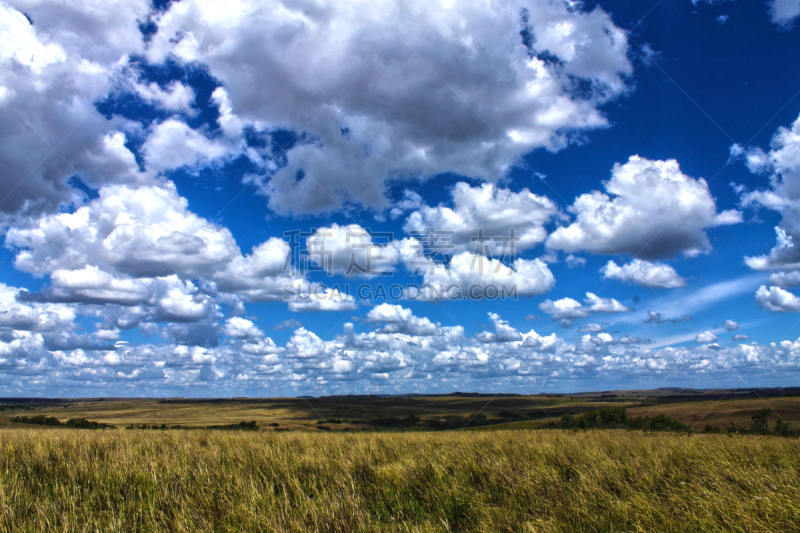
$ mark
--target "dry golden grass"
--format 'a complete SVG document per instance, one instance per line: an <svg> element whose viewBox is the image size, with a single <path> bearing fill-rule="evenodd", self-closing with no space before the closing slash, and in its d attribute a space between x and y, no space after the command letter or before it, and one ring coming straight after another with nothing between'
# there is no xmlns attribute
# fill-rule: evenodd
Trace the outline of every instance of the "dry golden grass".
<svg viewBox="0 0 800 533"><path fill-rule="evenodd" d="M677 419L698 429L702 429L707 423L722 429L732 422L738 426L749 426L752 421L752 415L754 411L767 407L773 410L772 419L778 417L795 424L800 421L800 397L787 397L785 398L753 399L738 399L718 401L713 400L669 403L669 404L630 408L627 413L631 416L652 416L658 414L663 414Z"/></svg>
<svg viewBox="0 0 800 533"><path fill-rule="evenodd" d="M752 436L653 434L629 431L525 431L351 434L250 432L0 429L0 530L5 531L111 532L116 531L320 531L526 531L549 532L610 531L797 531L800 523L800 440Z"/></svg>

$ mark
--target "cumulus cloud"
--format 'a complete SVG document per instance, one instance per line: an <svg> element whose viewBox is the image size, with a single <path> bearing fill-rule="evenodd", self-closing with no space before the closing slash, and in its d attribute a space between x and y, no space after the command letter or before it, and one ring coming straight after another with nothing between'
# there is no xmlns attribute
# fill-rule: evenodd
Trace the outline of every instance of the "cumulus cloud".
<svg viewBox="0 0 800 533"><path fill-rule="evenodd" d="M426 317L420 317L414 316L412 311L401 306L384 303L372 308L367 315L367 321L372 322L383 322L384 326L377 331L381 333L403 333L418 336L425 336L434 335L439 332L439 326L433 323Z"/></svg>
<svg viewBox="0 0 800 533"><path fill-rule="evenodd" d="M453 233L440 239L457 252L489 253L493 255L504 253L510 256L517 250L526 250L545 240L547 233L544 226L558 211L556 205L546 197L533 194L527 188L515 193L488 183L474 187L459 181L451 191L453 208L442 205L436 207L424 206L410 214L405 222L404 230L420 239L419 234L428 232L430 228ZM513 231L514 243L500 239L512 237Z"/></svg>
<svg viewBox="0 0 800 533"><path fill-rule="evenodd" d="M241 317L230 317L225 324L225 334L231 337L244 339L247 338L255 339L264 337L264 332L251 321Z"/></svg>
<svg viewBox="0 0 800 533"><path fill-rule="evenodd" d="M533 383L574 383L578 379L614 376L627 379L662 379L693 374L718 377L736 368L766 374L800 372L800 340L768 344L744 343L728 348L713 344L710 336L701 340L706 345L680 348L646 349L649 341L624 334L617 339L606 333L586 334L573 343L554 334L543 336L534 331L518 332L498 314L489 313L492 329L473 337L465 335L463 327L437 327L435 332L422 330L420 335L384 330L357 332L353 324L345 324L342 332L325 341L310 329L299 327L282 347L266 336L248 319L230 319L224 323L229 339L221 345L128 344L123 342L102 346L82 345L66 332L48 337L45 331L4 330L0 338L0 367L27 391L61 386L62 379L80 383L84 390L167 390L177 392L190 390L200 383L217 393L268 390L299 394L315 391L330 393L407 390L410 383L440 385L448 391L454 381L497 388ZM387 325L413 321L406 309L387 306L373 313L376 322ZM43 385L39 381L44 370L60 377ZM18 385L3 385L9 391Z"/></svg>
<svg viewBox="0 0 800 533"><path fill-rule="evenodd" d="M743 334L737 334L733 335L732 340L737 341L743 341L750 340L750 336Z"/></svg>
<svg viewBox="0 0 800 533"><path fill-rule="evenodd" d="M293 298L289 301L289 310L296 312L319 311L336 311L353 310L359 306L351 295L341 292L335 288L327 288L320 286L315 286L308 292L300 292L295 294Z"/></svg>
<svg viewBox="0 0 800 533"><path fill-rule="evenodd" d="M494 332L485 331L478 334L474 337L481 343L492 343L518 341L524 338L516 329L511 326L507 320L503 320L497 313L488 312L488 316L494 328Z"/></svg>
<svg viewBox="0 0 800 533"><path fill-rule="evenodd" d="M496 298L502 295L534 296L551 290L555 283L555 278L545 263L539 259L529 260L518 258L508 266L498 260L479 255L463 252L452 257L448 265L435 262L429 258L418 255L407 260L407 266L415 272L423 275L424 283L420 290L407 293L406 297L410 299L435 300L468 298L473 299Z"/></svg>
<svg viewBox="0 0 800 533"><path fill-rule="evenodd" d="M703 331L705 332L698 333L695 337L695 343L713 343L719 338L710 331Z"/></svg>
<svg viewBox="0 0 800 533"><path fill-rule="evenodd" d="M800 298L789 292L779 287L772 286L768 288L762 284L756 292L755 301L761 307L767 310L779 312L793 312L800 311Z"/></svg>
<svg viewBox="0 0 800 533"><path fill-rule="evenodd" d="M791 288L800 285L800 271L792 271L788 272L779 272L771 274L768 280L770 285L774 285L783 288Z"/></svg>
<svg viewBox="0 0 800 533"><path fill-rule="evenodd" d="M551 315L554 321L565 319L569 320L589 317L589 313L620 313L633 311L633 309L627 307L617 300L612 298L603 298L587 291L583 304L571 298L566 297L555 301L550 300L546 300L539 305L541 311Z"/></svg>
<svg viewBox="0 0 800 533"><path fill-rule="evenodd" d="M79 200L81 195L67 184L67 179L77 174L94 188L109 183L139 184L148 182L150 177L140 171L131 152L124 146L125 136L118 121L108 121L95 109L95 102L100 100L112 89L115 75L130 56L142 53L143 45L138 25L150 9L149 1L110 1L103 9L95 9L75 2L59 1L44 3L33 0L15 0L10 4L0 4L0 31L5 37L0 44L0 136L0 182L3 192L0 198L0 212L32 214L56 210L60 204ZM34 26L23 12L36 22Z"/></svg>
<svg viewBox="0 0 800 533"><path fill-rule="evenodd" d="M776 285L791 286L796 279L795 271L800 271L800 249L795 244L800 235L800 116L790 128L780 127L771 140L770 150L766 152L759 148L747 148L735 145L730 149L733 156L743 158L751 172L768 175L771 186L766 190L744 191L740 200L744 206L761 206L778 211L782 216L781 222L776 228L777 242L768 254L745 258L745 263L754 270L781 270L787 274L778 273L775 278Z"/></svg>
<svg viewBox="0 0 800 533"><path fill-rule="evenodd" d="M135 82L132 88L142 99L159 107L166 110L176 112L183 112L189 114L195 114L191 107L196 97L194 90L189 86L177 81L172 81L164 89L154 82L146 83Z"/></svg>
<svg viewBox="0 0 800 533"><path fill-rule="evenodd" d="M679 276L672 266L663 263L646 261L635 259L621 267L613 261L609 261L600 271L606 279L613 279L649 288L670 288L681 287L685 285L685 280Z"/></svg>
<svg viewBox="0 0 800 533"><path fill-rule="evenodd" d="M274 330L281 330L296 329L303 326L301 322L295 319L285 319L278 324L273 327Z"/></svg>
<svg viewBox="0 0 800 533"><path fill-rule="evenodd" d="M341 226L335 223L330 226L318 228L315 233L306 239L306 246L309 261L330 274L343 274L347 276L381 276L394 270L394 265L400 260L401 254L393 241L377 233L375 241L369 231L357 224Z"/></svg>
<svg viewBox="0 0 800 533"><path fill-rule="evenodd" d="M307 134L306 141L290 146L280 169L263 177L259 183L274 210L299 213L335 209L352 202L379 208L386 207L386 180L415 178L450 172L481 179L497 179L526 152L540 147L555 151L567 145L576 134L609 125L598 107L630 90L627 33L616 26L600 7L588 12L569 4L539 0L498 5L470 1L456 9L443 4L409 4L397 1L383 4L326 2L314 5L268 2L245 2L224 8L201 1L176 2L155 18L159 31L152 39L170 44L149 51L148 59L157 64L169 56L183 62L204 64L237 103L237 112L247 121Z"/></svg>
<svg viewBox="0 0 800 533"><path fill-rule="evenodd" d="M769 3L769 12L771 21L776 24L786 29L792 28L795 19L800 15L800 0L771 0Z"/></svg>
<svg viewBox="0 0 800 533"><path fill-rule="evenodd" d="M692 178L682 173L676 160L654 161L632 155L627 163L614 165L611 178L605 185L606 194L596 191L579 196L569 209L577 218L571 225L559 228L549 236L546 243L549 249L571 252L586 251L598 254L627 254L646 260L675 256L680 253L691 257L708 251L710 246L705 230L716 225L740 221L740 217L716 213L716 205L705 180Z"/></svg>
<svg viewBox="0 0 800 533"><path fill-rule="evenodd" d="M722 326L726 331L734 331L738 329L739 325L739 323L735 321L731 320L725 320L725 321Z"/></svg>
<svg viewBox="0 0 800 533"><path fill-rule="evenodd" d="M45 304L21 302L17 299L21 289L0 283L0 328L9 328L13 330L32 331L50 331L71 326L76 318L76 313L70 306L61 304Z"/></svg>
<svg viewBox="0 0 800 533"><path fill-rule="evenodd" d="M135 278L163 276L173 274L190 278L211 275L239 255L239 250L229 230L215 225L189 211L186 199L178 195L173 184L167 183L160 186L134 188L118 185L105 187L99 191L99 198L71 213L61 213L42 217L31 227L11 228L6 235L5 244L17 250L15 268L38 275L50 273L59 270L75 270L95 266L109 272L127 275Z"/></svg>
<svg viewBox="0 0 800 533"><path fill-rule="evenodd" d="M224 136L220 138L210 139L201 132L190 127L184 122L174 118L170 118L154 126L142 148L143 155L148 168L156 173L185 166L192 167L200 165L207 165L213 162L232 158L241 154L244 150L243 140L238 137L230 139Z"/></svg>
<svg viewBox="0 0 800 533"><path fill-rule="evenodd" d="M223 269L216 272L213 277L217 289L225 293L234 293L251 302L283 300L287 295L287 291L296 294L303 290L308 290L312 287L305 283L303 275L291 262L291 250L288 242L276 237L271 237L266 241L253 247L250 254L235 256Z"/></svg>

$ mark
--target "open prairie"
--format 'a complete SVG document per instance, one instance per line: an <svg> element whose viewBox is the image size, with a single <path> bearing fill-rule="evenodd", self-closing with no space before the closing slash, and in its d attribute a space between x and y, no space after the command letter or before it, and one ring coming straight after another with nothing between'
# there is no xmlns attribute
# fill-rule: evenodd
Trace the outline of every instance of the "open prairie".
<svg viewBox="0 0 800 533"><path fill-rule="evenodd" d="M348 532L353 531L518 531L541 532L609 531L700 531L795 532L800 521L800 397L790 388L743 391L633 391L567 395L497 396L462 393L434 396L361 396L267 399L172 399L4 400L0 405L0 531L176 531ZM755 424L759 411L767 425ZM790 423L781 433L778 420Z"/></svg>
<svg viewBox="0 0 800 533"><path fill-rule="evenodd" d="M622 391L565 395L497 395L462 393L426 396L333 396L316 398L150 399L62 399L0 400L0 426L17 426L9 420L18 415L43 415L65 421L71 418L85 418L122 428L134 425L200 428L254 420L261 428L273 424L293 430L315 430L319 421L337 421L328 425L332 430L375 429L375 421L415 416L422 420L467 416L478 413L484 415L492 425L508 429L539 428L568 414L577 416L586 411L610 407L624 407L630 416L668 415L699 431L708 424L719 429L728 428L732 422L737 426L749 426L753 411L764 408L772 409L774 419L779 418L800 426L800 389L684 390ZM476 427L474 423L464 423L465 429Z"/></svg>
<svg viewBox="0 0 800 533"><path fill-rule="evenodd" d="M657 433L617 430L375 433L287 433L207 431L38 430L0 429L0 527L4 531L114 532L143 531L289 531L296 532L395 531L502 531L559 532L593 531L752 532L797 531L800 513L800 440L766 436Z"/></svg>

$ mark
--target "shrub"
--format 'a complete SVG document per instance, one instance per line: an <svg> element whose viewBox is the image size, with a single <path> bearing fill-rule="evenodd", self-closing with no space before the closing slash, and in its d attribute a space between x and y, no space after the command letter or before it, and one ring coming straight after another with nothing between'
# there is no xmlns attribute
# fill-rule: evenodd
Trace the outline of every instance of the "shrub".
<svg viewBox="0 0 800 533"><path fill-rule="evenodd" d="M95 421L91 421L84 418L72 418L67 421L65 425L67 427L79 429L98 429L109 428L114 427L107 424Z"/></svg>
<svg viewBox="0 0 800 533"><path fill-rule="evenodd" d="M414 426L420 422L420 418L414 415L410 415L404 418L395 417L376 419L372 420L372 425L383 427L410 427Z"/></svg>
<svg viewBox="0 0 800 533"><path fill-rule="evenodd" d="M248 422L246 421L242 421L236 424L218 425L206 426L205 429L237 430L258 430L257 422L253 420Z"/></svg>
<svg viewBox="0 0 800 533"><path fill-rule="evenodd" d="M791 428L790 424L784 421L780 418L778 418L775 424L774 431L780 435L788 437L795 436L799 433Z"/></svg>
<svg viewBox="0 0 800 533"><path fill-rule="evenodd" d="M32 417L24 416L18 416L11 418L11 422L18 423L41 425L52 426L61 426L62 424L57 418L53 417L49 417L39 414L41 415L30 416Z"/></svg>
<svg viewBox="0 0 800 533"><path fill-rule="evenodd" d="M754 412L752 415L753 425L753 430L758 433L769 433L768 423L768 419L772 411L770 408L764 408Z"/></svg>
<svg viewBox="0 0 800 533"><path fill-rule="evenodd" d="M564 415L558 423L553 423L548 426L565 429L606 428L624 428L657 431L686 431L690 429L688 425L663 414L658 414L651 417L628 418L625 408L617 407L588 411L579 418L574 417L570 414Z"/></svg>

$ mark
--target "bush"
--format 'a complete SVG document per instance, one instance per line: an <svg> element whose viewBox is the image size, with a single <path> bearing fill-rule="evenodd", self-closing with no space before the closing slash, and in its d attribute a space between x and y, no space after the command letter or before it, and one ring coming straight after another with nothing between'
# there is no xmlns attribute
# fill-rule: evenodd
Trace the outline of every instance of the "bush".
<svg viewBox="0 0 800 533"><path fill-rule="evenodd" d="M559 422L549 426L565 429L608 428L624 428L657 431L686 431L691 428L682 422L662 414L655 415L651 417L628 418L625 408L617 407L588 411L578 418L568 414L563 416Z"/></svg>
<svg viewBox="0 0 800 533"><path fill-rule="evenodd" d="M54 417L48 417L44 415L37 415L31 417L23 416L19 416L11 418L11 422L50 426L63 426L78 429L101 429L115 427L107 424L88 420L84 418L75 418L69 419L65 424Z"/></svg>
<svg viewBox="0 0 800 533"><path fill-rule="evenodd" d="M784 421L780 417L776 421L774 429L775 433L786 437L795 436L799 433L791 428L790 424Z"/></svg>
<svg viewBox="0 0 800 533"><path fill-rule="evenodd" d="M206 429L236 430L258 430L257 422L253 420L248 422L246 421L242 421L236 424L206 426L205 430Z"/></svg>
<svg viewBox="0 0 800 533"><path fill-rule="evenodd" d="M410 427L414 426L420 422L420 418L414 415L410 415L404 418L395 417L376 419L372 420L372 425L383 427Z"/></svg>
<svg viewBox="0 0 800 533"><path fill-rule="evenodd" d="M752 416L753 424L753 430L757 433L769 433L768 423L768 419L772 411L770 408L764 408L754 412Z"/></svg>
<svg viewBox="0 0 800 533"><path fill-rule="evenodd" d="M61 426L62 424L57 418L53 417L48 417L44 415L36 415L31 417L25 416L18 416L11 418L11 422L18 423L41 425L52 426Z"/></svg>
<svg viewBox="0 0 800 533"><path fill-rule="evenodd" d="M83 429L100 429L114 427L107 424L95 421L91 421L84 418L72 418L67 421L65 425L70 428Z"/></svg>

